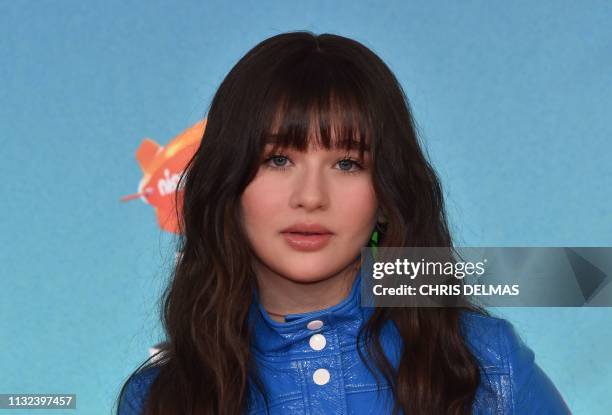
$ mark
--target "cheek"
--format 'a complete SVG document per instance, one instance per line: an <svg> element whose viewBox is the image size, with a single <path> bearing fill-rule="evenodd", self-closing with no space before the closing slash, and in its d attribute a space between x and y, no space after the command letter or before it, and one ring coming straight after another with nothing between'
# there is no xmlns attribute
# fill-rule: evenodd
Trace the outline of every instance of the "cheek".
<svg viewBox="0 0 612 415"><path fill-rule="evenodd" d="M279 215L283 205L282 198L282 193L271 183L264 180L255 180L249 184L243 193L241 200L245 223L247 228L266 227L273 219Z"/></svg>
<svg viewBox="0 0 612 415"><path fill-rule="evenodd" d="M374 225L378 206L376 195L372 184L370 180L365 180L348 185L338 186L334 191L334 201L337 208L337 219L341 223L343 228L347 231L353 230L358 233L368 233L370 227Z"/></svg>

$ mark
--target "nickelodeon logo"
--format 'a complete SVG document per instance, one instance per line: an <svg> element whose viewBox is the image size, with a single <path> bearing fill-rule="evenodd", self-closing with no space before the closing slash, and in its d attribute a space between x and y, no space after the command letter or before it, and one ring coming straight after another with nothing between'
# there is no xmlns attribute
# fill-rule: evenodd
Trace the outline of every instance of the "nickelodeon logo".
<svg viewBox="0 0 612 415"><path fill-rule="evenodd" d="M124 196L119 200L127 201L139 198L146 203L153 206L159 226L166 231L178 234L178 219L174 211L175 200L178 196L179 208L181 204L182 190L177 188L178 181L187 164L199 147L206 125L206 120L202 120L173 138L166 146L162 146L150 138L145 138L140 145L136 152L136 158L144 175L139 183L137 193Z"/></svg>

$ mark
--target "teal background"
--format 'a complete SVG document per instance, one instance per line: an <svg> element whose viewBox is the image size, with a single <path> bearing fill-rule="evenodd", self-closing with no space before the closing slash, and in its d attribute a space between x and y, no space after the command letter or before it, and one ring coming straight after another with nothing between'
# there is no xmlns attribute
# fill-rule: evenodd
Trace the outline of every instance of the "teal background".
<svg viewBox="0 0 612 415"><path fill-rule="evenodd" d="M404 2L388 1L223 2L219 1L28 1L0 2L0 231L0 351L0 393L77 393L77 411L50 411L54 413L109 414L122 381L148 354L148 347L160 339L156 302L175 258L171 237L158 229L152 209L138 200L120 204L119 197L136 191L141 174L133 153L145 136L164 144L203 117L211 98L224 76L242 55L262 39L284 31L304 29L350 36L370 47L384 59L399 78L411 102L427 151L443 182L451 224L458 246L612 246L611 108L612 12L611 2L525 1ZM612 323L612 309L567 309L501 309L536 353L536 359L554 381L575 414L612 414ZM0 410L0 414L24 412Z"/></svg>

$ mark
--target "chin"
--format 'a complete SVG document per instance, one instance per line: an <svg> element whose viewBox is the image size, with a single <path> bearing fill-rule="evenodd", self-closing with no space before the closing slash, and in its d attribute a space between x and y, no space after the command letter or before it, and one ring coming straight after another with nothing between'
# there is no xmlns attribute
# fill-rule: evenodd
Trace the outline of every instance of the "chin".
<svg viewBox="0 0 612 415"><path fill-rule="evenodd" d="M318 274L311 274L307 275L303 274L299 275L285 274L285 277L289 280L296 283L301 283L305 284L314 283L326 280L329 277L327 273L320 273ZM292 271L295 272L295 270Z"/></svg>
<svg viewBox="0 0 612 415"><path fill-rule="evenodd" d="M338 273L342 268L341 264L336 264L337 257L309 255L310 256L303 256L299 259L295 256L285 256L283 265L278 268L286 271L281 274L294 282L309 283L321 281L329 278Z"/></svg>

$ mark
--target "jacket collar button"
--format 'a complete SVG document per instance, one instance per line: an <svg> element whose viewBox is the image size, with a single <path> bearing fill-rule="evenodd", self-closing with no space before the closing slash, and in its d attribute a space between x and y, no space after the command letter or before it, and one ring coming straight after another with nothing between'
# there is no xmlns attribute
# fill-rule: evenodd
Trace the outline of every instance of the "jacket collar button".
<svg viewBox="0 0 612 415"><path fill-rule="evenodd" d="M323 368L321 368L316 370L313 374L313 381L318 385L324 385L328 383L330 379L330 374L328 370Z"/></svg>
<svg viewBox="0 0 612 415"><path fill-rule="evenodd" d="M320 320L312 320L314 321L310 321L307 325L307 328L310 330L315 330L319 329L323 326L323 322Z"/></svg>

